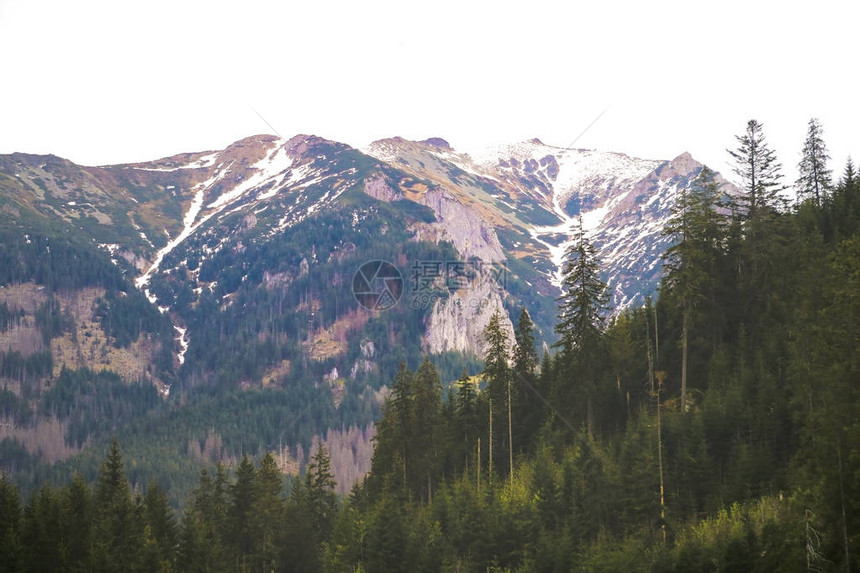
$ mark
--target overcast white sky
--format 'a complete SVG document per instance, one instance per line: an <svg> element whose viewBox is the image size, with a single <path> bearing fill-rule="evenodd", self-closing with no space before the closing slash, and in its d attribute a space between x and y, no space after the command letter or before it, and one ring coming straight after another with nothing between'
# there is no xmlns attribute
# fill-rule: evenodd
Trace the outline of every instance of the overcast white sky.
<svg viewBox="0 0 860 573"><path fill-rule="evenodd" d="M462 151L537 137L552 145L566 146L609 105L602 117L575 146L623 152L644 158L669 159L684 151L728 175L728 153L750 117L760 120L792 183L809 117L819 116L837 175L850 153L860 154L860 114L856 87L858 2L654 1L554 2L384 1L240 1L0 0L0 49L3 81L0 87L0 152L52 153L88 165L143 161L186 151L219 149L244 136L272 132L254 109L284 137L308 132L356 146L396 134L414 140L440 135Z"/></svg>

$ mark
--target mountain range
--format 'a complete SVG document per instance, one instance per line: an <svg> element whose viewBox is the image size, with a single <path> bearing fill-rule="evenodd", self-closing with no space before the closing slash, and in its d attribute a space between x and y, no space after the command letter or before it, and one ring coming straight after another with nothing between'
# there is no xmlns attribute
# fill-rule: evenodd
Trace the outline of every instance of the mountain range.
<svg viewBox="0 0 860 573"><path fill-rule="evenodd" d="M1 349L5 349L0 381L8 395L1 436L24 446L30 456L53 462L77 455L104 435L127 427L128 415L94 426L44 405L69 372L115 372L121 379L157 389L175 408L204 411L199 395L215 401L236 392L272 390L290 394L278 416L290 416L291 423L258 431L257 450L282 450L283 466L302 462L313 440L326 440L333 452L333 465L345 484L368 469L372 422L400 361L414 368L423 354L433 355L445 379L453 380L463 368L475 374L484 350L483 331L494 309L502 310L509 338L520 307L529 309L543 345L551 345L565 255L580 224L595 246L615 314L639 305L658 288L662 256L670 241L661 232L679 195L691 186L703 166L686 153L671 160L636 159L623 154L548 146L535 139L469 154L456 151L441 137L412 142L395 136L358 149L314 136L280 137L260 135L240 140L222 150L188 153L142 163L87 168L58 157L17 154L0 156L0 299ZM208 420L184 423L182 438L164 446L175 454L229 461L248 447L247 428L229 428ZM355 293L358 288L387 294L386 305L368 308ZM42 357L50 367L26 367L34 358ZM70 404L87 393L76 385Z"/></svg>

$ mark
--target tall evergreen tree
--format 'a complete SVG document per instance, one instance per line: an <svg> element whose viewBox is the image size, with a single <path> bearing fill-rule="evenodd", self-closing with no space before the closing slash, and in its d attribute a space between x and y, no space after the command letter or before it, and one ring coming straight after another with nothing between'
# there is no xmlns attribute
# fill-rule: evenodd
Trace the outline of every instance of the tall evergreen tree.
<svg viewBox="0 0 860 573"><path fill-rule="evenodd" d="M575 238L565 253L566 261L563 268L562 295L557 299L559 303L559 320L554 330L562 337L558 343L567 354L576 348L581 348L598 336L603 327L608 301L606 286L600 276L600 268L593 246L583 230L580 217Z"/></svg>
<svg viewBox="0 0 860 573"><path fill-rule="evenodd" d="M831 197L829 213L836 235L841 239L846 238L857 232L860 227L860 179L857 174L852 160L849 156L839 182L833 192Z"/></svg>
<svg viewBox="0 0 860 573"><path fill-rule="evenodd" d="M686 411L688 369L688 352L691 324L694 312L703 305L714 304L714 272L721 248L724 224L718 210L720 203L719 188L713 172L705 166L690 189L684 189L663 232L675 242L663 255L665 263L663 268L664 278L663 286L667 294L678 301L682 314L681 411Z"/></svg>
<svg viewBox="0 0 860 573"><path fill-rule="evenodd" d="M151 570L172 570L175 564L178 542L178 531L175 516L169 504L166 492L153 480L149 485L143 500L143 510L145 526L144 541L145 562Z"/></svg>
<svg viewBox="0 0 860 573"><path fill-rule="evenodd" d="M820 206L822 201L830 193L832 186L831 170L826 166L830 158L827 151L823 136L823 131L819 121L815 118L809 119L807 137L803 146L801 159L798 165L799 177L795 185L799 199L811 198L816 206Z"/></svg>
<svg viewBox="0 0 860 573"><path fill-rule="evenodd" d="M84 570L90 567L91 557L93 510L93 498L91 490L80 474L75 474L70 485L65 492L63 503L63 528L66 533L66 547L68 563L71 570Z"/></svg>
<svg viewBox="0 0 860 573"><path fill-rule="evenodd" d="M459 435L462 439L462 448L461 455L463 460L464 468L468 471L470 467L470 460L475 460L475 466L477 461L475 448L480 431L477 404L477 397L474 384L464 368L463 374L457 382L457 415Z"/></svg>
<svg viewBox="0 0 860 573"><path fill-rule="evenodd" d="M98 567L106 571L129 570L137 565L140 554L140 523L137 518L135 507L117 439L113 439L98 477L95 492L96 525L94 538L95 544L94 560Z"/></svg>
<svg viewBox="0 0 860 573"><path fill-rule="evenodd" d="M233 565L238 568L247 567L254 548L254 533L251 526L253 505L256 487L256 468L246 452L242 457L236 471L236 481L229 487L230 501L227 517L227 527L228 535L225 541L231 553Z"/></svg>
<svg viewBox="0 0 860 573"><path fill-rule="evenodd" d="M537 431L543 420L543 407L535 395L537 380L536 373L538 362L534 331L535 327L527 310L523 308L518 318L514 333L515 337L515 345L513 351L512 405L514 420L514 441L517 445L517 450L522 450L527 443L531 443L532 438Z"/></svg>
<svg viewBox="0 0 860 573"><path fill-rule="evenodd" d="M337 498L335 492L336 483L333 476L328 452L321 442L319 443L316 451L306 469L305 482L304 487L311 513L313 517L309 525L315 534L318 543L328 540L331 534L337 510Z"/></svg>
<svg viewBox="0 0 860 573"><path fill-rule="evenodd" d="M781 183L781 167L774 152L767 146L761 124L751 119L744 135L737 138L740 144L736 151L728 150L737 163L735 171L740 178L740 187L744 194L740 203L736 208L737 228L744 240L738 243L734 280L741 313L739 317L747 329L747 334L757 341L770 327L768 323L775 305L783 305L789 294L777 291L787 289L788 281L776 282L774 278L787 271L794 260L791 256L791 249L785 248L791 241L791 229L786 220L785 200L780 193L785 189Z"/></svg>
<svg viewBox="0 0 860 573"><path fill-rule="evenodd" d="M522 375L534 373L538 362L537 351L535 347L534 324L526 308L523 308L518 318L514 334L516 344L513 351L513 368L516 373Z"/></svg>
<svg viewBox="0 0 860 573"><path fill-rule="evenodd" d="M414 437L411 444L409 453L414 461L412 470L415 492L424 499L423 491L428 501L432 498L432 481L438 467L440 457L439 452L441 385L437 370L427 356L414 376L414 420L411 430Z"/></svg>
<svg viewBox="0 0 860 573"><path fill-rule="evenodd" d="M748 123L744 134L736 137L739 146L735 149L727 151L735 161L734 171L740 179L740 186L743 196L740 202L741 216L745 219L755 219L762 211L777 208L780 202L779 193L785 188L781 183L781 165L777 160L775 153L766 142L762 124L752 118Z"/></svg>
<svg viewBox="0 0 860 573"><path fill-rule="evenodd" d="M401 362L396 376L392 384L392 407L394 416L392 421L393 439L404 468L404 485L406 481L406 474L410 469L408 461L410 456L411 438L413 433L414 405L414 375L406 367L405 363Z"/></svg>
<svg viewBox="0 0 860 573"><path fill-rule="evenodd" d="M486 343L484 376L487 381L487 390L489 398L489 461L489 469L492 477L493 471L498 470L499 462L500 458L497 453L507 453L504 446L509 441L504 435L510 433L508 428L498 422L506 417L510 382L508 337L501 325L502 315L497 309L491 317L484 331L484 339ZM497 462L493 467L493 460Z"/></svg>
<svg viewBox="0 0 860 573"><path fill-rule="evenodd" d="M599 369L603 363L601 352L602 337L608 302L608 294L606 285L600 276L600 267L593 247L583 229L580 217L575 239L567 249L562 282L563 293L559 299L559 319L554 330L562 337L556 345L562 347L561 366L556 380L554 394L558 403L574 412L583 401L586 407L584 415L589 434L593 434L594 420L593 406L600 374Z"/></svg>
<svg viewBox="0 0 860 573"><path fill-rule="evenodd" d="M251 524L255 539L254 566L260 570L275 570L279 552L280 532L284 516L284 502L281 496L283 489L283 478L273 455L269 452L262 459L257 470L254 499L252 505L252 515Z"/></svg>

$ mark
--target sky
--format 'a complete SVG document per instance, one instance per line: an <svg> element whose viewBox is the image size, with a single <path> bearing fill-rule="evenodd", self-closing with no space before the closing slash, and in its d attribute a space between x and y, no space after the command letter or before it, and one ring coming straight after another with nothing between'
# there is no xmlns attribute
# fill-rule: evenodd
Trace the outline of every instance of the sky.
<svg viewBox="0 0 860 573"><path fill-rule="evenodd" d="M443 137L461 152L538 137L547 144L615 151L650 159L670 159L685 151L728 176L732 166L726 148L734 148L749 119L757 118L784 168L787 183L793 183L809 118L820 118L835 174L841 173L849 154L860 154L860 105L856 105L856 33L860 3L828 0L798 3L729 0L709 3L685 1L524 2L343 0L222 2L218 1L0 0L0 153L21 152L58 155L87 166L144 161L183 152L221 149L241 138L260 133L313 134L359 147L381 138L399 135L408 139Z"/></svg>

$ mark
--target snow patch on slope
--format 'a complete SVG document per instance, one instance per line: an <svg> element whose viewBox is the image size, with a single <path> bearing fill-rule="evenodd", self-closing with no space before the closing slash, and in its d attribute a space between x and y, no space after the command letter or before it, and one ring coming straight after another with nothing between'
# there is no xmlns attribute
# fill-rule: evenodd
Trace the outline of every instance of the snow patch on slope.
<svg viewBox="0 0 860 573"><path fill-rule="evenodd" d="M223 194L207 206L207 208L216 209L223 208L237 200L251 190L259 187L291 168L292 160L283 146L277 146L267 152L266 156L252 166L258 171L231 190Z"/></svg>

